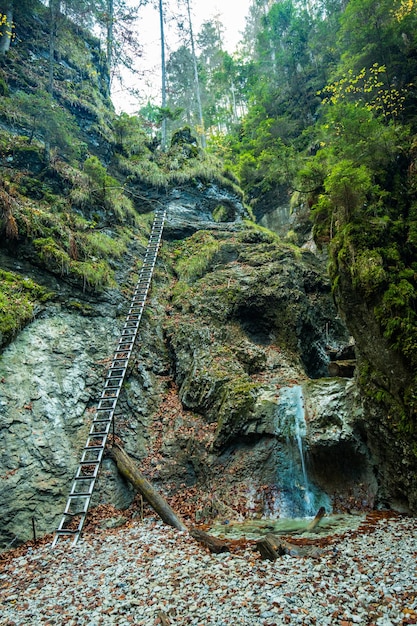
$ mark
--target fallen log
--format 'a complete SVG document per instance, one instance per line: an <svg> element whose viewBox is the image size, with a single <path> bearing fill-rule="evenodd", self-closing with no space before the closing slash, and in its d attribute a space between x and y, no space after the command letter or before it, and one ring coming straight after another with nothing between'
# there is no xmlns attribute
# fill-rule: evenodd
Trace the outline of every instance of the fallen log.
<svg viewBox="0 0 417 626"><path fill-rule="evenodd" d="M281 556L285 555L298 556L298 557L305 556L316 558L321 555L322 551L318 548L314 546L299 546L288 542L272 534L269 534L256 542L256 548L259 552L262 559L274 561Z"/></svg>
<svg viewBox="0 0 417 626"><path fill-rule="evenodd" d="M218 554L230 551L229 545L223 540L222 540L194 527L190 531L190 535L198 542L202 544L204 547L208 548L210 552Z"/></svg>
<svg viewBox="0 0 417 626"><path fill-rule="evenodd" d="M272 535L268 535L261 539L256 542L256 548L259 552L263 560L268 560L275 561L278 557L288 553L286 546L284 541Z"/></svg>
<svg viewBox="0 0 417 626"><path fill-rule="evenodd" d="M170 506L166 500L156 490L140 471L136 464L122 448L116 444L110 450L110 457L114 460L121 475L133 485L161 518L166 523L182 531L187 531L198 542L213 553L219 553L229 551L228 544L224 541L195 528L189 530L185 524Z"/></svg>
<svg viewBox="0 0 417 626"><path fill-rule="evenodd" d="M157 492L151 484L140 471L134 462L120 446L114 445L110 451L110 457L114 460L121 475L135 487L165 523L179 530L188 532L188 528L170 506L163 496Z"/></svg>

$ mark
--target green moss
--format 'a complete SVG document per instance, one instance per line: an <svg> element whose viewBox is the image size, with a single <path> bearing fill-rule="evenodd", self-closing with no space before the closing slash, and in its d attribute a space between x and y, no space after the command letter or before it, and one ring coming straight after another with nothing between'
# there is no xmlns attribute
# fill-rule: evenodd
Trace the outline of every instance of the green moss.
<svg viewBox="0 0 417 626"><path fill-rule="evenodd" d="M52 237L35 239L33 243L41 261L51 269L58 271L62 274L68 273L70 265L70 258L69 256Z"/></svg>
<svg viewBox="0 0 417 626"><path fill-rule="evenodd" d="M126 243L120 238L115 239L104 233L97 231L91 231L84 235L81 240L85 256L97 256L101 258L111 257L118 258L126 252Z"/></svg>
<svg viewBox="0 0 417 626"><path fill-rule="evenodd" d="M8 97L9 95L9 91L8 86L4 77L1 73L0 76L0 96L3 97Z"/></svg>
<svg viewBox="0 0 417 626"><path fill-rule="evenodd" d="M380 292L381 288L387 281L387 275L383 266L383 259L379 253L371 250L362 251L357 254L351 267L352 281L354 287L365 294L368 298L373 294Z"/></svg>
<svg viewBox="0 0 417 626"><path fill-rule="evenodd" d="M257 393L260 387L259 383L253 383L250 379L245 376L239 375L231 377L229 374L229 379L225 384L222 390L222 401L218 411L218 423L216 431L216 438L221 446L231 437L240 432L246 421L255 407Z"/></svg>
<svg viewBox="0 0 417 626"><path fill-rule="evenodd" d="M114 273L111 269L106 261L102 260L91 260L81 262L71 261L71 272L82 281L83 287L84 289L89 288L99 291L107 287L113 288L117 286L116 282L114 278Z"/></svg>
<svg viewBox="0 0 417 626"><path fill-rule="evenodd" d="M215 222L224 222L228 221L229 217L229 212L227 208L223 205L218 205L213 211L212 215Z"/></svg>
<svg viewBox="0 0 417 626"><path fill-rule="evenodd" d="M278 235L272 231L255 223L250 220L245 219L244 223L246 227L243 231L240 232L238 236L238 240L243 243L280 243L280 239Z"/></svg>
<svg viewBox="0 0 417 626"><path fill-rule="evenodd" d="M0 342L3 344L12 338L15 333L33 319L35 308L37 304L45 302L55 295L30 279L22 277L14 273L0 270Z"/></svg>
<svg viewBox="0 0 417 626"><path fill-rule="evenodd" d="M180 280L192 282L201 277L207 272L212 262L215 255L219 250L221 244L211 235L205 231L199 231L191 237L183 242L174 250L175 264L175 270Z"/></svg>
<svg viewBox="0 0 417 626"><path fill-rule="evenodd" d="M66 303L67 308L76 312L77 312L86 317L88 317L92 315L94 311L93 307L83 302L81 302L74 300L72 300Z"/></svg>
<svg viewBox="0 0 417 626"><path fill-rule="evenodd" d="M172 290L172 302L175 306L181 304L185 302L189 303L189 297L191 288L189 284L182 280L178 280L175 284Z"/></svg>

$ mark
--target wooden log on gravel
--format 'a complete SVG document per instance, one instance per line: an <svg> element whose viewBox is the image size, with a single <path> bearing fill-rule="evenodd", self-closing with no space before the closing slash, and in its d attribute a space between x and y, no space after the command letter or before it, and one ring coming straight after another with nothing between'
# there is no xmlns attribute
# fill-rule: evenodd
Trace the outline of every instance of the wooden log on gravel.
<svg viewBox="0 0 417 626"><path fill-rule="evenodd" d="M141 494L165 523L179 530L188 532L188 529L184 523L173 510L163 496L157 492L151 484L140 471L135 463L121 447L114 445L110 451L110 457L114 460L121 475L133 485Z"/></svg>
<svg viewBox="0 0 417 626"><path fill-rule="evenodd" d="M318 558L322 554L322 550L321 550L315 546L301 546L293 544L279 537L272 534L269 534L256 542L256 548L260 553L263 560L267 559L272 561L285 554L293 556L302 557L306 556L314 558Z"/></svg>
<svg viewBox="0 0 417 626"><path fill-rule="evenodd" d="M220 553L229 552L230 548L226 542L203 531L193 527L190 531L190 535L197 541L207 548L208 548L211 553Z"/></svg>
<svg viewBox="0 0 417 626"><path fill-rule="evenodd" d="M283 555L288 553L287 549L284 541L272 535L268 535L261 539L256 542L256 548L261 555L262 559L274 561L279 557Z"/></svg>

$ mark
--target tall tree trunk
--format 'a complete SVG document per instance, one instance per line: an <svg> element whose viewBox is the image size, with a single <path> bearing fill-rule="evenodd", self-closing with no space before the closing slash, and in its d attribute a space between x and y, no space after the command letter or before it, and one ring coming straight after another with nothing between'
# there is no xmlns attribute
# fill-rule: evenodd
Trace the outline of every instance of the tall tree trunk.
<svg viewBox="0 0 417 626"><path fill-rule="evenodd" d="M58 23L58 18L60 13L61 5L61 0L49 0L49 67L48 88L48 92L53 96L54 61L55 51L55 44L57 35Z"/></svg>
<svg viewBox="0 0 417 626"><path fill-rule="evenodd" d="M201 131L200 129L201 144L204 149L206 146L206 140L202 107L201 100L200 84L199 81L197 59L195 50L195 46L192 25L190 6L190 0L186 0L188 16L189 24L189 29L191 44L192 54L194 69L194 74L196 94L198 109L199 120Z"/></svg>
<svg viewBox="0 0 417 626"><path fill-rule="evenodd" d="M53 95L54 63L56 41L58 26L58 21L61 8L61 0L49 0L49 54L48 91L52 99ZM45 135L45 157L48 164L51 158L51 141L49 132L46 128Z"/></svg>
<svg viewBox="0 0 417 626"><path fill-rule="evenodd" d="M162 84L162 101L161 103L162 109L166 109L166 73L165 50L164 22L163 2L159 0L160 33L161 43L161 60L162 70L161 74ZM165 151L167 146L167 119L163 111L164 115L162 121L162 127L161 131L162 135L161 140L162 150Z"/></svg>
<svg viewBox="0 0 417 626"><path fill-rule="evenodd" d="M107 21L108 19L107 26L107 61L111 77L111 69L113 57L113 51L114 35L113 31L114 19L114 0L107 0Z"/></svg>
<svg viewBox="0 0 417 626"><path fill-rule="evenodd" d="M13 15L13 0L3 0L0 4L0 55L3 55L7 53L10 47L11 39L12 35Z"/></svg>

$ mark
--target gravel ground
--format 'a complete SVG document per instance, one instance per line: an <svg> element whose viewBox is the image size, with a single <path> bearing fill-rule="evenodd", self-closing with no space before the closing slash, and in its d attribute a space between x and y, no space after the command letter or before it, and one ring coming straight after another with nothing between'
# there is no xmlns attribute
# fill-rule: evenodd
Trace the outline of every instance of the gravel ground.
<svg viewBox="0 0 417 626"><path fill-rule="evenodd" d="M0 565L0 626L30 625L89 626L110 625L125 626L182 625L205 626L269 626L285 624L348 626L353 624L383 626L394 624L417 624L417 518L396 517L378 521L327 545L317 557L284 556L273 562L261 560L258 553L246 547L229 554L212 555L185 534L169 528L151 518L118 530L104 531L85 537L76 547L68 549L62 540L53 551L49 545L28 548L24 554L9 555Z"/></svg>

